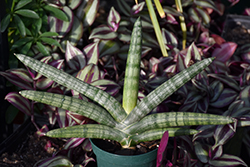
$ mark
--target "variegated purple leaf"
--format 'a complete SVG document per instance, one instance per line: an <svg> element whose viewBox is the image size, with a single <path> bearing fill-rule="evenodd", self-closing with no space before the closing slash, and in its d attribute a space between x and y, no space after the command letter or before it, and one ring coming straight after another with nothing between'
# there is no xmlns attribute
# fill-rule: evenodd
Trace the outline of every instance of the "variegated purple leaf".
<svg viewBox="0 0 250 167"><path fill-rule="evenodd" d="M22 68L17 68L19 69L11 69L6 71L6 72L10 72L9 73L17 76L21 79L27 82L32 83L33 81L33 80L30 75L28 71L27 70Z"/></svg>
<svg viewBox="0 0 250 167"><path fill-rule="evenodd" d="M68 2L68 6L73 10L77 8L82 2L82 0L69 0Z"/></svg>
<svg viewBox="0 0 250 167"><path fill-rule="evenodd" d="M163 163L165 156L166 158L167 149L169 134L168 136L168 131L164 132L164 133L161 139L161 141L159 147L157 151L157 157L156 164L157 162L156 167L160 167Z"/></svg>
<svg viewBox="0 0 250 167"><path fill-rule="evenodd" d="M188 13L189 16L192 21L196 23L199 23L201 19L200 20L200 16L199 16L197 11L193 8L189 8Z"/></svg>
<svg viewBox="0 0 250 167"><path fill-rule="evenodd" d="M81 70L80 70L76 76L76 78L77 78L87 83L92 83L92 82L100 79L100 71L97 65L91 64L89 64L86 66Z"/></svg>
<svg viewBox="0 0 250 167"><path fill-rule="evenodd" d="M95 64L99 63L98 62L99 56L99 50L98 43L100 42L95 42L93 43L92 43L84 47L83 51L84 53L87 57L88 63L86 64L92 64L90 63Z"/></svg>
<svg viewBox="0 0 250 167"><path fill-rule="evenodd" d="M198 6L205 8L210 8L219 13L221 12L217 9L217 8L213 1L211 0L200 0L198 1L194 1L194 5L195 4Z"/></svg>
<svg viewBox="0 0 250 167"><path fill-rule="evenodd" d="M166 14L166 21L171 24L178 24L178 22L172 14Z"/></svg>
<svg viewBox="0 0 250 167"><path fill-rule="evenodd" d="M86 66L77 73L76 78L77 78L85 82L90 84L94 81L99 80L101 75L100 71L97 65L91 64L89 64ZM79 95L79 93L73 90L71 90L71 91L74 96Z"/></svg>
<svg viewBox="0 0 250 167"><path fill-rule="evenodd" d="M91 143L87 137L83 142L82 148L84 148L82 149L88 152L92 151L92 147Z"/></svg>
<svg viewBox="0 0 250 167"><path fill-rule="evenodd" d="M170 14L174 16L183 16L183 14L175 9L175 8L168 6L164 6L163 9L165 13Z"/></svg>
<svg viewBox="0 0 250 167"><path fill-rule="evenodd" d="M89 37L89 39L98 39L111 40L117 37L117 33L111 30L108 26L104 25L100 25L102 26L99 26L93 29Z"/></svg>
<svg viewBox="0 0 250 167"><path fill-rule="evenodd" d="M82 37L83 33L83 23L81 22L80 21L77 17L74 17L72 27L70 31L69 32L66 37L65 36L61 42L61 48L60 48L64 53L66 49L67 40L68 41L73 45L76 46L79 41Z"/></svg>
<svg viewBox="0 0 250 167"><path fill-rule="evenodd" d="M120 14L116 11L114 7L111 7L110 12L109 10L109 14L107 18L107 24L110 29L115 32L118 30L120 21L121 19Z"/></svg>
<svg viewBox="0 0 250 167"><path fill-rule="evenodd" d="M223 84L219 81L217 80L213 81L210 85L211 91L209 91L210 95L210 102L214 102L217 101L217 100L222 92L224 88Z"/></svg>
<svg viewBox="0 0 250 167"><path fill-rule="evenodd" d="M178 44L178 41L175 35L171 32L163 28L162 30L162 34L164 42L165 45L171 49L173 48L177 48Z"/></svg>
<svg viewBox="0 0 250 167"><path fill-rule="evenodd" d="M65 58L67 63L70 69L71 68L72 70L76 70L78 71L83 68L86 64L86 60L85 56L81 50L74 46L68 41L67 42L66 50L65 54Z"/></svg>
<svg viewBox="0 0 250 167"><path fill-rule="evenodd" d="M116 41L110 40L100 40L98 48L99 48L100 56L101 57L105 55L108 55L116 53L120 50L120 46L119 45Z"/></svg>
<svg viewBox="0 0 250 167"><path fill-rule="evenodd" d="M78 9L76 13L77 17L82 19L83 24L84 28L87 27L91 26L95 20L98 10L100 1L101 0L96 0L86 1L84 0L82 4L78 7Z"/></svg>
<svg viewBox="0 0 250 167"><path fill-rule="evenodd" d="M56 156L54 157L48 158L44 160L38 161L36 164L37 167L42 167L55 166L59 166L70 167L74 166L67 157L63 156Z"/></svg>
<svg viewBox="0 0 250 167"><path fill-rule="evenodd" d="M86 138L71 138L68 140L67 141L65 144L63 149L67 149L65 150L69 149L74 148L80 145L85 139Z"/></svg>
<svg viewBox="0 0 250 167"><path fill-rule="evenodd" d="M248 166L242 159L238 157L233 155L223 154L221 157L213 160L209 160L209 164L213 166L220 167L230 167L242 165L247 167Z"/></svg>
<svg viewBox="0 0 250 167"><path fill-rule="evenodd" d="M27 76L29 76L24 73L23 72L21 76L24 78L20 78L20 75L16 75L10 71L12 71L13 70L8 70L5 72L0 72L0 76L1 75L4 77L13 84L23 89L30 90L34 89L33 88L31 83L30 82L29 80L27 83L26 79L27 81Z"/></svg>
<svg viewBox="0 0 250 167"><path fill-rule="evenodd" d="M43 77L41 78L40 78L37 80L35 86L36 84L36 88L43 90L48 88L55 82L53 80Z"/></svg>
<svg viewBox="0 0 250 167"><path fill-rule="evenodd" d="M223 153L223 149L222 145L218 145L218 146L209 150L209 155L210 159L215 159L221 157L222 153Z"/></svg>
<svg viewBox="0 0 250 167"><path fill-rule="evenodd" d="M228 76L221 74L208 74L209 77L211 77L215 78L223 83L227 85L231 88L232 88L238 92L240 91L240 89L238 83L233 79Z"/></svg>
<svg viewBox="0 0 250 167"><path fill-rule="evenodd" d="M116 83L110 80L104 79L101 79L94 81L90 84L97 87L103 90L104 90L113 96L114 96L119 92L120 88L119 84Z"/></svg>
<svg viewBox="0 0 250 167"><path fill-rule="evenodd" d="M59 108L57 108L56 112L55 110L55 115L60 128L65 127L67 127L69 123L68 118L67 120L67 115L66 110Z"/></svg>
<svg viewBox="0 0 250 167"><path fill-rule="evenodd" d="M235 90L228 88L224 88L220 95L216 101L210 103L210 107L211 106L218 108L222 108L227 106L233 102L238 95L238 94Z"/></svg>
<svg viewBox="0 0 250 167"><path fill-rule="evenodd" d="M219 47L215 49L214 50L212 54L212 57L216 57L216 60L220 61L225 63L225 62L229 60L234 53L237 47L237 44L233 42L228 42L221 44L220 47Z"/></svg>
<svg viewBox="0 0 250 167"><path fill-rule="evenodd" d="M207 163L208 161L208 154L209 156L208 150L208 146L205 144L203 144L197 141L195 141L194 144L195 152L198 159L203 163Z"/></svg>
<svg viewBox="0 0 250 167"><path fill-rule="evenodd" d="M204 126L200 126L196 129L199 131L198 133L193 135L193 139L192 140L193 142L197 140L197 139L208 138L213 137L215 128L217 127L213 125L206 125Z"/></svg>
<svg viewBox="0 0 250 167"><path fill-rule="evenodd" d="M246 106L250 106L250 101L249 96L250 90L250 86L245 86L247 87L244 87L241 91L239 95L239 99L243 101L244 101L245 105Z"/></svg>
<svg viewBox="0 0 250 167"><path fill-rule="evenodd" d="M81 125L79 124L84 124L86 122L87 118L81 115L74 112L68 111L67 114L76 124Z"/></svg>
<svg viewBox="0 0 250 167"><path fill-rule="evenodd" d="M215 143L212 148L213 149L214 149L219 146L222 145L224 145L228 140L234 136L236 129L233 128L232 130L232 126L226 125L218 125L215 130L214 135Z"/></svg>
<svg viewBox="0 0 250 167"><path fill-rule="evenodd" d="M69 7L65 6L64 6L62 10L66 13L69 19L69 21L64 21L59 19L54 16L49 16L48 20L50 28L50 32L55 32L59 34L58 38L63 38L71 29L73 25L74 15L72 11Z"/></svg>
<svg viewBox="0 0 250 167"><path fill-rule="evenodd" d="M94 158L90 157L89 157L87 153L85 153L84 158L85 158L83 162L84 166L83 165L79 166L78 167L86 167L87 166L89 162L94 161L92 162L96 162ZM76 167L78 166L76 165L73 167Z"/></svg>
<svg viewBox="0 0 250 167"><path fill-rule="evenodd" d="M29 116L31 116L32 115L31 104L29 100L21 96L19 93L15 92L11 92L9 93L5 96L5 100L6 100L21 111L25 114Z"/></svg>
<svg viewBox="0 0 250 167"><path fill-rule="evenodd" d="M46 105L45 104L43 110L44 114L48 116L49 123L52 125L55 125L56 121L56 113L55 115L56 111L57 108L52 106Z"/></svg>
<svg viewBox="0 0 250 167"><path fill-rule="evenodd" d="M245 15L250 16L250 8L245 8L244 13L243 11L243 15Z"/></svg>
<svg viewBox="0 0 250 167"><path fill-rule="evenodd" d="M196 7L195 9L197 13L202 20L202 22L203 24L208 26L211 20L211 19L207 11L203 9Z"/></svg>
<svg viewBox="0 0 250 167"><path fill-rule="evenodd" d="M132 15L138 14L141 10L142 11L145 4L145 2L141 2L141 3L136 4L132 7L131 12Z"/></svg>
<svg viewBox="0 0 250 167"><path fill-rule="evenodd" d="M193 43L188 47L187 51L184 61L186 68L193 64L195 61L200 61L201 59L201 55L198 49L194 43Z"/></svg>
<svg viewBox="0 0 250 167"><path fill-rule="evenodd" d="M37 131L36 130L36 135L39 137L44 136L46 132L47 133L49 130L49 129L47 125L43 125L42 128Z"/></svg>

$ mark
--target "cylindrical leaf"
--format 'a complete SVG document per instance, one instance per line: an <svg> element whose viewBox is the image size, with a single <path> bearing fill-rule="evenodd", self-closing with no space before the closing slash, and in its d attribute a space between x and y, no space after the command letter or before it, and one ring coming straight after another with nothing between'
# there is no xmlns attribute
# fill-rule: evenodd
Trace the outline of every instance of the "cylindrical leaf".
<svg viewBox="0 0 250 167"><path fill-rule="evenodd" d="M141 22L140 18L138 18L134 25L129 50L126 66L125 76L124 81L123 98L123 102L122 103L123 107L128 114L133 110L137 103L139 83L140 68L141 56L141 45L142 41L141 26Z"/></svg>

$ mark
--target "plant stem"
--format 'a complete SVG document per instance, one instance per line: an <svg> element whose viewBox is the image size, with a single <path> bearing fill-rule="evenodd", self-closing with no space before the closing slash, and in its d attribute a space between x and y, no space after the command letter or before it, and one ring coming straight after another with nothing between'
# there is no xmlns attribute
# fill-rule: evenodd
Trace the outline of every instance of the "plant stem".
<svg viewBox="0 0 250 167"><path fill-rule="evenodd" d="M187 30L186 27L184 16L179 16L181 29L182 29L183 35L182 46L184 50L186 47ZM181 6L181 1L179 0L175 0L176 8L177 6L177 11L181 12L182 13L183 13L182 4Z"/></svg>
<svg viewBox="0 0 250 167"><path fill-rule="evenodd" d="M146 0L146 2L148 9L151 20L155 31L158 42L160 46L161 51L163 55L163 57L168 57L168 54L166 50L166 46L165 46L163 38L161 32L157 17L156 16L151 0Z"/></svg>

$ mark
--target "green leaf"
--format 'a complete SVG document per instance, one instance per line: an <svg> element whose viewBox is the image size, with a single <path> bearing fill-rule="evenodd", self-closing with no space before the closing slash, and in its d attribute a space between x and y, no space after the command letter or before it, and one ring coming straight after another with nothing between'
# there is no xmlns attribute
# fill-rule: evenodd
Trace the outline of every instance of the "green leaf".
<svg viewBox="0 0 250 167"><path fill-rule="evenodd" d="M41 74L66 87L70 89L72 89L78 92L95 101L108 110L115 120L119 122L123 120L127 115L123 108L122 108L120 103L113 97L106 92L88 84L74 77L73 76L55 68L49 65L27 56L20 54L16 54L15 56L22 62L29 67Z"/></svg>
<svg viewBox="0 0 250 167"><path fill-rule="evenodd" d="M1 21L1 32L3 33L7 28L10 22L10 14L7 14Z"/></svg>
<svg viewBox="0 0 250 167"><path fill-rule="evenodd" d="M65 21L69 21L69 18L68 17L63 11L59 9L49 5L45 5L43 8L47 11L52 15L61 20Z"/></svg>
<svg viewBox="0 0 250 167"><path fill-rule="evenodd" d="M13 15L15 23L16 24L21 36L24 37L26 36L26 32L24 23L23 22L19 16L15 14Z"/></svg>
<svg viewBox="0 0 250 167"><path fill-rule="evenodd" d="M50 38L45 37L42 37L38 39L45 43L52 45L54 45L60 47L61 47L61 46L57 40Z"/></svg>
<svg viewBox="0 0 250 167"><path fill-rule="evenodd" d="M185 126L209 125L216 125L227 124L231 123L235 121L234 119L230 117L211 114L200 113L184 112L167 112L165 113L151 114L147 116L127 129L125 131L131 134L143 132L151 129L162 128L170 127Z"/></svg>
<svg viewBox="0 0 250 167"><path fill-rule="evenodd" d="M63 128L52 130L46 133L46 136L58 138L73 138L71 137L78 138L95 138L102 139L104 138L117 141L120 142L125 138L126 138L126 134L118 130L104 125L98 124L83 124L85 125L81 125L71 126Z"/></svg>
<svg viewBox="0 0 250 167"><path fill-rule="evenodd" d="M40 37L54 37L60 35L58 33L54 32L45 32L41 34Z"/></svg>
<svg viewBox="0 0 250 167"><path fill-rule="evenodd" d="M46 47L47 46L45 46L40 42L36 42L36 46L37 45L39 51L45 56L49 56L50 54L50 53Z"/></svg>
<svg viewBox="0 0 250 167"><path fill-rule="evenodd" d="M30 50L31 47L33 43L31 40L30 42L28 42L22 47L20 47L20 53L27 54Z"/></svg>
<svg viewBox="0 0 250 167"><path fill-rule="evenodd" d="M23 7L33 1L31 0L20 0L15 6L15 10L17 10Z"/></svg>
<svg viewBox="0 0 250 167"><path fill-rule="evenodd" d="M32 41L34 39L31 37L24 37L26 38L22 38L17 41L12 45L11 49L19 48L20 47L26 44L27 43Z"/></svg>
<svg viewBox="0 0 250 167"><path fill-rule="evenodd" d="M125 77L124 82L123 97L123 101L122 103L123 107L127 113L128 114L133 110L137 103L138 96L139 80L140 71L141 53L142 35L141 30L142 32L141 22L140 18L138 18L134 25L131 40L128 56L126 66Z"/></svg>
<svg viewBox="0 0 250 167"><path fill-rule="evenodd" d="M134 122L136 122L142 118L146 115L156 107L168 97L198 74L210 64L214 59L215 58L208 58L196 63L188 68L175 75L175 76L168 80L158 87L148 95L144 98L141 101L133 110L128 116L124 122L124 123L128 125Z"/></svg>
<svg viewBox="0 0 250 167"><path fill-rule="evenodd" d="M79 99L59 94L50 93L46 92L27 90L24 90L26 91L21 91L19 92L22 96L32 100L46 104L64 109L70 111L71 111L84 116L88 118L92 119L102 124L107 125L111 127L114 127L116 123L115 121L106 110L99 106L89 102Z"/></svg>
<svg viewBox="0 0 250 167"><path fill-rule="evenodd" d="M35 19L39 19L40 18L38 14L35 12L31 10L27 9L22 9L15 11L15 15L16 14L26 17Z"/></svg>
<svg viewBox="0 0 250 167"><path fill-rule="evenodd" d="M168 131L169 135L169 137L172 137L184 135L193 135L200 132L194 129L184 128L160 128L158 129L154 129L141 133L135 135L130 138L135 141L137 143L148 141L157 140L161 139L164 132Z"/></svg>

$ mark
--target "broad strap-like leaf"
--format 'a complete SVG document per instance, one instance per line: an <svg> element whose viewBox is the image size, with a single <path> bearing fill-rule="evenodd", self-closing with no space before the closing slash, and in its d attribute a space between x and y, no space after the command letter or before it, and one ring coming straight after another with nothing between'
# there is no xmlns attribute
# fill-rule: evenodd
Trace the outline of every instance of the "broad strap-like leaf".
<svg viewBox="0 0 250 167"><path fill-rule="evenodd" d="M41 62L37 60L22 54L16 54L16 57L27 66L50 79L68 88L76 91L79 92L85 96L96 102L106 109L112 116L115 120L119 122L123 120L124 120L127 115L125 111L117 100L106 92L102 90L88 84L70 75L47 64Z"/></svg>
<svg viewBox="0 0 250 167"><path fill-rule="evenodd" d="M85 124L83 125L79 125L66 127L52 130L46 133L46 136L58 138L73 138L71 137L78 138L88 138L107 139L114 140L118 142L120 142L124 140L126 137L128 135L118 130L104 125L96 124Z"/></svg>
<svg viewBox="0 0 250 167"><path fill-rule="evenodd" d="M134 25L131 40L126 66L125 77L124 81L123 98L123 104L122 102L123 107L128 114L133 110L137 103L138 94L139 80L140 71L141 53L142 33L141 22L140 18L138 18Z"/></svg>
<svg viewBox="0 0 250 167"><path fill-rule="evenodd" d="M68 96L59 94L45 92L39 91L33 91L25 90L19 92L22 96L35 101L50 105L57 107L77 113L86 117L94 120L102 124L114 127L116 123L114 119L111 116L105 109L94 104L83 100Z"/></svg>
<svg viewBox="0 0 250 167"><path fill-rule="evenodd" d="M169 134L169 137L172 137L184 135L192 135L197 133L200 132L194 129L186 128L158 128L160 129L155 129L147 131L143 133L138 134L131 137L132 140L136 143L138 143L148 141L157 140L161 139L166 130Z"/></svg>
<svg viewBox="0 0 250 167"><path fill-rule="evenodd" d="M199 113L187 112L164 112L166 113L151 114L147 116L137 123L136 123L124 131L130 133L130 134L139 133L152 129L164 128L169 127L185 126L206 125L219 125L232 123L236 120L231 117L212 114Z"/></svg>
<svg viewBox="0 0 250 167"><path fill-rule="evenodd" d="M214 58L208 58L196 63L188 68L175 75L175 76L168 80L158 87L148 95L144 98L142 100L132 111L128 116L124 122L127 126L128 125L137 121L138 121L146 115L153 109L156 107L167 98L185 84L198 74L204 69L212 62Z"/></svg>

